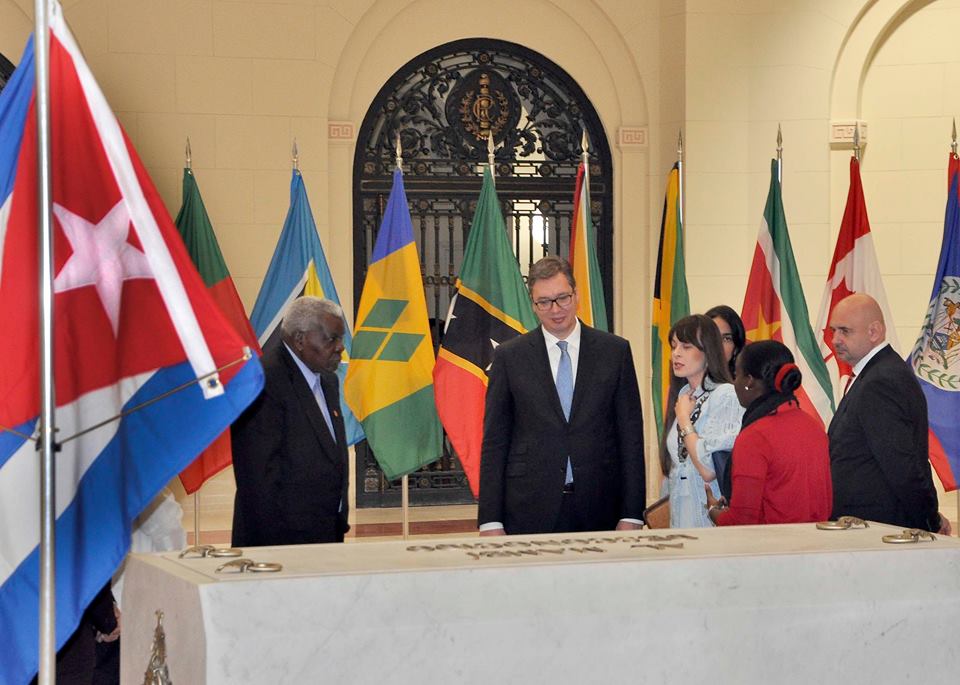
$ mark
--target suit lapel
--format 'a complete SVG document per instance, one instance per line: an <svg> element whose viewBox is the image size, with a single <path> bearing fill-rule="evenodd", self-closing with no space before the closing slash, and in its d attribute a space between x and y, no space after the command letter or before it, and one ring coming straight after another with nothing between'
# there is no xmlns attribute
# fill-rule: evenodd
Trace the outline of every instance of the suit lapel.
<svg viewBox="0 0 960 685"><path fill-rule="evenodd" d="M561 421L566 422L553 375L541 326L533 331L529 337L531 365L535 375L544 379L544 387L550 390L545 393L549 398L550 404Z"/></svg>
<svg viewBox="0 0 960 685"><path fill-rule="evenodd" d="M593 330L581 322L581 334L577 370L574 387L574 393L571 406L571 418L576 414L577 410L588 390L588 378L597 378L594 369L599 360L594 349L596 340L593 336Z"/></svg>
<svg viewBox="0 0 960 685"><path fill-rule="evenodd" d="M280 345L280 351L287 367L294 394L298 402L303 409L314 433L325 455L336 463L338 461L336 447L316 399L303 374L284 346ZM325 397L328 397L328 393L322 382ZM332 407L328 399L328 408Z"/></svg>

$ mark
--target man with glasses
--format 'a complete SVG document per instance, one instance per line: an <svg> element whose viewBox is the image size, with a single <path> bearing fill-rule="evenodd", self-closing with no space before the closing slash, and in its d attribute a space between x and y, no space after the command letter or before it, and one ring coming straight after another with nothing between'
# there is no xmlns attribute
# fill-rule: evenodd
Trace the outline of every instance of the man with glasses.
<svg viewBox="0 0 960 685"><path fill-rule="evenodd" d="M232 540L234 547L341 542L347 529L348 459L344 423L341 415L337 371L344 347L345 326L341 308L329 300L305 296L294 300L286 311L280 327L282 340L271 348L268 342L262 361L265 379L263 392L232 426L233 463L237 485Z"/></svg>
<svg viewBox="0 0 960 685"><path fill-rule="evenodd" d="M548 255L529 268L528 289L541 326L498 347L491 366L485 408L478 521L481 535L550 533L639 528L645 504L645 476L640 395L630 346L625 339L584 325L577 319L577 287L568 261Z"/></svg>

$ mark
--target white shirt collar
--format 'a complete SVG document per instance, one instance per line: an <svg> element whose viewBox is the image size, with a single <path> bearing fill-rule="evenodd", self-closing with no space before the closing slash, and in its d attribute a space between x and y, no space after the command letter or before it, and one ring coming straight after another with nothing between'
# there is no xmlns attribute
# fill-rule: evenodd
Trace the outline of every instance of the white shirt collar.
<svg viewBox="0 0 960 685"><path fill-rule="evenodd" d="M289 346L285 341L283 343L289 353L304 376L311 391L313 391L320 376L320 375L310 370L298 356Z"/></svg>
<svg viewBox="0 0 960 685"><path fill-rule="evenodd" d="M853 374L858 377L864 368L875 355L881 351L884 347L888 346L888 342L884 341L871 350L853 367Z"/></svg>
<svg viewBox="0 0 960 685"><path fill-rule="evenodd" d="M574 327L570 334L565 339L570 347L579 349L582 329L579 319L577 319ZM541 324L541 328L547 348L549 349L558 343L561 339L548 332Z"/></svg>

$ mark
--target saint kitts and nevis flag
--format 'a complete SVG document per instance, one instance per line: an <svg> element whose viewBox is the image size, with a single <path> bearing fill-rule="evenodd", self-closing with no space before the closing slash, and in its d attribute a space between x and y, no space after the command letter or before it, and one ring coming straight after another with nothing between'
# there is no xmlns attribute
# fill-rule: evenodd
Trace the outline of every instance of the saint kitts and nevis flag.
<svg viewBox="0 0 960 685"><path fill-rule="evenodd" d="M189 254L211 296L234 329L251 349L259 355L260 347L228 270L202 199L196 179L191 169L185 168L183 175L182 205L175 220L175 224L187 248ZM232 463L232 455L230 431L226 430L191 464L179 476L186 492L190 494L200 489L204 482Z"/></svg>
<svg viewBox="0 0 960 685"><path fill-rule="evenodd" d="M292 173L290 192L290 204L280 236L251 315L251 322L262 349L267 350L281 343L280 323L287 307L293 300L302 295L324 298L339 304L340 302L317 231L301 172L295 169ZM364 439L363 429L346 403L343 386L352 346L350 329L345 319L344 357L338 370L340 381L341 411L344 419L348 446Z"/></svg>
<svg viewBox="0 0 960 685"><path fill-rule="evenodd" d="M859 161L853 155L850 160L850 182L846 206L821 302L817 325L815 329L821 354L830 373L834 392L841 392L852 373L850 365L836 357L829 322L833 309L839 301L854 293L865 293L874 298L880 306L887 324L887 340L895 349L899 346L879 268L869 223L862 186Z"/></svg>
<svg viewBox="0 0 960 685"><path fill-rule="evenodd" d="M592 221L589 191L589 177L586 164L581 161L577 173L574 200L574 212L571 233L569 259L577 286L579 299L578 316L585 324L605 331L609 330L606 312L606 306L597 252L595 228Z"/></svg>
<svg viewBox="0 0 960 685"><path fill-rule="evenodd" d="M923 328L910 356L909 360L927 400L930 435L929 457L946 491L956 490L960 481L960 373L960 159L955 154L950 157L948 168L948 194L940 256Z"/></svg>
<svg viewBox="0 0 960 685"><path fill-rule="evenodd" d="M487 168L466 245L460 273L456 283L457 291L451 301L433 376L434 380L437 412L464 470L474 496L479 496L479 480L485 399L488 382L487 373L497 346L538 325L516 259L509 242L491 171Z"/></svg>
<svg viewBox="0 0 960 685"><path fill-rule="evenodd" d="M681 221L680 194L680 177L679 166L675 164L668 177L662 216L652 310L652 391L655 419L659 438L662 434L671 376L671 349L667 337L671 328L676 321L690 313L689 298L685 274L683 226Z"/></svg>
<svg viewBox="0 0 960 685"><path fill-rule="evenodd" d="M772 159L770 187L749 277L741 315L749 342L770 339L781 341L790 349L803 376L803 383L796 393L801 407L824 427L828 426L834 410L833 393L828 372L809 321L809 317L790 240L783 206L780 183L777 177L777 161Z"/></svg>
<svg viewBox="0 0 960 685"><path fill-rule="evenodd" d="M358 309L351 358L345 382L345 399L362 424L368 441L386 477L392 480L416 470L438 459L442 453L442 432L435 405L433 371L435 362L418 255L401 170L397 168L383 220L372 253Z"/></svg>
<svg viewBox="0 0 960 685"><path fill-rule="evenodd" d="M50 20L51 165L54 256L54 365L57 438L62 448L56 455L56 645L60 648L78 625L84 608L111 577L131 543L131 522L163 487L217 437L260 392L264 380L258 359L244 359L245 341L237 334L206 290L156 190L97 85L62 17L62 8L53 3ZM14 75L0 95L0 303L4 326L0 347L0 571L0 683L27 683L38 669L39 601L39 469L33 436L40 412L39 287L37 126L34 108L34 51L32 38Z"/></svg>

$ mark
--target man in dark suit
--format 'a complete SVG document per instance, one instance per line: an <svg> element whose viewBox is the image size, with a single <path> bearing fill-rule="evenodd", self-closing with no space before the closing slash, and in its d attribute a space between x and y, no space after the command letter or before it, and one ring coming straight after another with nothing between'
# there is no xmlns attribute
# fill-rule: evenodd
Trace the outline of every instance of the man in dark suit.
<svg viewBox="0 0 960 685"><path fill-rule="evenodd" d="M315 297L300 297L288 307L281 324L281 342L266 351L262 359L265 375L264 391L232 426L233 461L237 487L233 525L233 546L253 546L342 542L347 526L348 457L344 425L340 410L338 382L335 372L340 362L345 330L341 309L335 303Z"/></svg>
<svg viewBox="0 0 960 685"><path fill-rule="evenodd" d="M645 481L641 406L636 374L628 341L582 324L577 317L578 292L569 263L551 255L531 266L527 282L540 327L499 346L493 359L486 398L478 518L481 535L541 533L640 528L645 504Z"/></svg>
<svg viewBox="0 0 960 685"><path fill-rule="evenodd" d="M885 340L885 325L881 308L873 298L858 292L836 304L830 322L836 356L852 366L854 374L828 430L834 499L833 517L849 515L873 521L949 534L950 524L938 511L938 500L928 460L928 430L927 405L922 390L907 364Z"/></svg>

